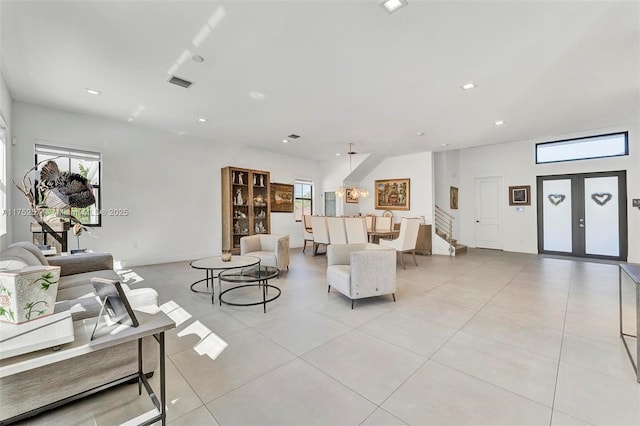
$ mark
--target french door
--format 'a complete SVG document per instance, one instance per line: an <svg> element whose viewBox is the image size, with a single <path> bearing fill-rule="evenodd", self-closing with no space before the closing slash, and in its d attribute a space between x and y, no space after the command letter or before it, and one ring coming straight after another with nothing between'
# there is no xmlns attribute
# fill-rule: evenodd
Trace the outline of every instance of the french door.
<svg viewBox="0 0 640 426"><path fill-rule="evenodd" d="M581 257L588 257L626 261L627 255L626 177L626 171L591 173L564 175L537 176L538 236L538 253L558 254Z"/></svg>

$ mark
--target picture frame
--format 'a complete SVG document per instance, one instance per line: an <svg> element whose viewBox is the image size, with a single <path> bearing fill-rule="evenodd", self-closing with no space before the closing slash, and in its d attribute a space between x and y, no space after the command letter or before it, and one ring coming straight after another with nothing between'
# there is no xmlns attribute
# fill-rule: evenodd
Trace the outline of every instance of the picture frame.
<svg viewBox="0 0 640 426"><path fill-rule="evenodd" d="M451 185L450 190L450 208L453 209L458 209L458 199L459 201L458 194L458 188Z"/></svg>
<svg viewBox="0 0 640 426"><path fill-rule="evenodd" d="M358 203L358 198L354 197L353 195L355 188L346 188L345 193L345 199L346 203Z"/></svg>
<svg viewBox="0 0 640 426"><path fill-rule="evenodd" d="M410 210L410 178L400 178L396 179L375 180L375 186L374 190L375 194L375 209L384 210Z"/></svg>
<svg viewBox="0 0 640 426"><path fill-rule="evenodd" d="M509 186L509 206L527 205L531 205L531 196L530 185L524 185L520 186Z"/></svg>
<svg viewBox="0 0 640 426"><path fill-rule="evenodd" d="M293 203L294 201L294 185L290 184L277 183L271 182L270 187L270 196L271 212L293 213L294 209Z"/></svg>

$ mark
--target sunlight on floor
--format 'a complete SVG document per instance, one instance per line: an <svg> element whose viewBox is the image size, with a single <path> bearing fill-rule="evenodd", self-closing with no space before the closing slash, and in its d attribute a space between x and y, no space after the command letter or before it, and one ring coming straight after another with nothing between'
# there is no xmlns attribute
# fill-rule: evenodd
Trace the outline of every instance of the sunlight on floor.
<svg viewBox="0 0 640 426"><path fill-rule="evenodd" d="M182 337L193 334L199 336L200 340L193 348L200 356L205 354L214 360L225 350L228 345L226 342L199 321L194 321L176 335ZM174 301L172 300L161 305L160 309L172 319L176 324L176 328L192 318L192 315Z"/></svg>

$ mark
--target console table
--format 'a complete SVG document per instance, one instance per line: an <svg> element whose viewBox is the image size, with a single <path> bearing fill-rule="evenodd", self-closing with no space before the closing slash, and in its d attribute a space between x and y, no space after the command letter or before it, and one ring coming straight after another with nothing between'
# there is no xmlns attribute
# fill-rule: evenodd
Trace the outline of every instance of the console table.
<svg viewBox="0 0 640 426"><path fill-rule="evenodd" d="M640 370L637 364L640 359L640 339L637 338L640 334L640 265L620 264L619 269L619 318L620 336L623 342L628 355L636 374L637 382L640 383ZM623 332L622 294L622 289L623 275L626 275L634 283L635 289L636 311L636 336L628 334ZM636 360L635 363L632 354L624 337L629 337L636 338Z"/></svg>
<svg viewBox="0 0 640 426"><path fill-rule="evenodd" d="M136 311L136 316L141 324L137 327L120 326L111 334L106 334L91 341L90 339L97 317L73 322L75 339L72 343L60 345L59 350L46 349L0 360L0 378L5 378L59 362L112 347L123 343L138 340L138 372L79 394L65 398L42 407L0 420L0 425L16 422L70 402L131 380L138 380L138 392L140 396L143 386L159 413L145 421L141 425L150 425L159 421L166 425L165 355L165 347L164 332L175 327L175 323L163 312L152 314ZM143 372L142 348L143 340L147 336L153 336L160 346L160 360L159 364L160 384L160 399L159 401ZM19 405L19 401L4 401L3 403ZM46 391L55 392L55 387ZM96 372L101 367L96 364ZM61 376L66 371L60 371Z"/></svg>

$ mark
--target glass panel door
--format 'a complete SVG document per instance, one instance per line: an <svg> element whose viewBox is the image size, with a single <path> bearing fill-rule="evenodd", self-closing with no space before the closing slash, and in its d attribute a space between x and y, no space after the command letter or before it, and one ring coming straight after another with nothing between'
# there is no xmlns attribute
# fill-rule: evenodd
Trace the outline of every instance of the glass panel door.
<svg viewBox="0 0 640 426"><path fill-rule="evenodd" d="M619 224L618 179L617 175L607 177L585 178L584 183L585 217L580 226L585 228L585 253L593 255L620 256Z"/></svg>
<svg viewBox="0 0 640 426"><path fill-rule="evenodd" d="M571 179L559 179L557 180L545 180L543 183L543 215L544 219L543 226L543 247L545 251L561 252L570 253L573 251L572 213Z"/></svg>
<svg viewBox="0 0 640 426"><path fill-rule="evenodd" d="M539 253L562 254L581 257L590 257L615 260L626 260L628 244L626 206L626 171L566 175L538 176L538 249Z"/></svg>

